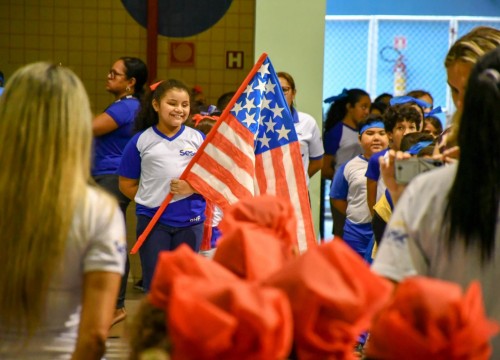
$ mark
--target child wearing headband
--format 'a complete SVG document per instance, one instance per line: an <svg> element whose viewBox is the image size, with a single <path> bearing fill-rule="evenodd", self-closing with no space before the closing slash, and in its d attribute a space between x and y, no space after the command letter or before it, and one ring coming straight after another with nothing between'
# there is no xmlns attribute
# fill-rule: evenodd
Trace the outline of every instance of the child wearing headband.
<svg viewBox="0 0 500 360"><path fill-rule="evenodd" d="M333 180L330 192L330 196L331 206L341 213L345 214L346 218L343 238L360 256L364 257L368 245L373 235L371 220L372 217L367 205L366 196L366 182L365 175L368 164L368 160L373 154L386 148L389 141L383 120L378 116L371 115L364 121L360 122L359 133L359 140L362 150L362 154L349 161L340 167Z"/></svg>
<svg viewBox="0 0 500 360"><path fill-rule="evenodd" d="M443 127L441 122L437 117L430 115L432 116L426 116L424 120L424 125L422 131L423 133L427 133L432 135L435 139L436 138L443 132Z"/></svg>
<svg viewBox="0 0 500 360"><path fill-rule="evenodd" d="M359 140L362 150L362 154L343 164L335 174L330 191L330 201L331 209L335 209L339 213L345 215L345 222L343 228L343 240L359 255L363 258L371 252L371 248L373 233L371 221L372 217L366 201L366 180L365 175L368 164L368 159L375 153L379 152L387 147L389 140L385 130L384 124L380 116L373 115L369 115L366 120L359 123ZM366 334L362 334L359 338L359 347L363 346L366 339Z"/></svg>
<svg viewBox="0 0 500 360"><path fill-rule="evenodd" d="M389 147L371 157L369 161L366 173L367 199L368 207L373 216L373 207L385 192L386 186L380 176L379 157L384 157L389 149L400 150L401 141L404 135L418 131L423 118L423 113L416 109L418 105L413 98L407 97L396 97L391 100L391 104L383 116L384 125L389 138Z"/></svg>

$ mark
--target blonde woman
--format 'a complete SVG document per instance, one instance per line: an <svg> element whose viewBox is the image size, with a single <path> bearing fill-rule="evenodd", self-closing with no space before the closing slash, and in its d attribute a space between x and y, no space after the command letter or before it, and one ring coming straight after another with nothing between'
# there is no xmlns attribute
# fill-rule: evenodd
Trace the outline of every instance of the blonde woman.
<svg viewBox="0 0 500 360"><path fill-rule="evenodd" d="M500 46L500 30L495 28L485 26L481 26L475 28L471 31L460 38L452 45L448 52L444 63L447 73L447 80L450 88L453 101L458 113L457 116L453 116L451 128L446 129L442 137L439 138L438 146L435 147L442 152L446 149L456 145L459 126L460 113L462 109L464 96L468 79L473 67L480 58L488 52ZM456 157L458 154L452 155Z"/></svg>
<svg viewBox="0 0 500 360"><path fill-rule="evenodd" d="M0 263L2 267L0 274L0 359L100 359L105 351L105 342L112 319L125 259L125 233L123 217L115 201L109 196L89 185L92 131L91 124L92 117L86 92L79 78L69 69L45 63L35 63L22 68L11 77L0 100L0 142L2 146L2 170L0 174L0 201L3 210L0 218L1 240Z"/></svg>

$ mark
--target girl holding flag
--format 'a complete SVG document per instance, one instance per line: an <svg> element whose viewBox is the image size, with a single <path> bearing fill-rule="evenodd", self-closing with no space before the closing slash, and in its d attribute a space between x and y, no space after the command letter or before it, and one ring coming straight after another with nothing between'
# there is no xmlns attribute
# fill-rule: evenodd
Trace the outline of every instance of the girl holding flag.
<svg viewBox="0 0 500 360"><path fill-rule="evenodd" d="M174 195L169 205L161 215L158 222L151 232L139 251L143 269L143 287L148 292L158 255L162 251L172 251L185 242L195 251L199 250L202 239L205 207L205 200L185 181L179 178L194 156L206 137L199 131L183 125L190 113L190 102L189 89L181 81L170 79L153 85L150 92L146 97L142 110L137 119L136 128L138 132L131 140L125 148L119 171L120 190L128 197L136 201L137 227L137 237L142 234L167 195L171 193Z"/></svg>

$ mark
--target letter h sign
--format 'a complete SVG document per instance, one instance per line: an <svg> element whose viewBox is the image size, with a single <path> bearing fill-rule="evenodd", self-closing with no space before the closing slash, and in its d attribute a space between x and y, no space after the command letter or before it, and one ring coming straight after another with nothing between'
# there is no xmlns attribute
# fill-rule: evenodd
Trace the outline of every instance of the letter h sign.
<svg viewBox="0 0 500 360"><path fill-rule="evenodd" d="M243 69L244 59L244 52L242 51L227 51L226 54L226 68L229 69Z"/></svg>

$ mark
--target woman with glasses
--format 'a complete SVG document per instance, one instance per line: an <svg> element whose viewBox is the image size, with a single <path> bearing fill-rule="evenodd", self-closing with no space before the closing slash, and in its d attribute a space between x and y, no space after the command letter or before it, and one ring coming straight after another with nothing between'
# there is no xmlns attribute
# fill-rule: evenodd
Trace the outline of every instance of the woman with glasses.
<svg viewBox="0 0 500 360"><path fill-rule="evenodd" d="M133 134L134 120L140 108L140 104L148 74L146 65L142 60L132 57L121 57L112 66L107 76L106 90L115 96L115 101L106 108L104 112L95 117L92 122L92 127L94 138L94 155L92 171L92 175L95 181L113 195L118 201L125 219L126 210L130 200L119 191L117 171L121 161L123 150ZM120 292L118 298L113 324L123 320L126 316L124 302L129 270L129 262L127 257L125 273L123 277Z"/></svg>
<svg viewBox="0 0 500 360"><path fill-rule="evenodd" d="M294 122L295 128L300 144L302 158L305 170L307 183L309 183L309 178L322 169L324 151L321 138L321 133L315 119L310 115L296 110L294 106L295 95L297 91L293 77L289 74L285 72L278 72L277 74Z"/></svg>

